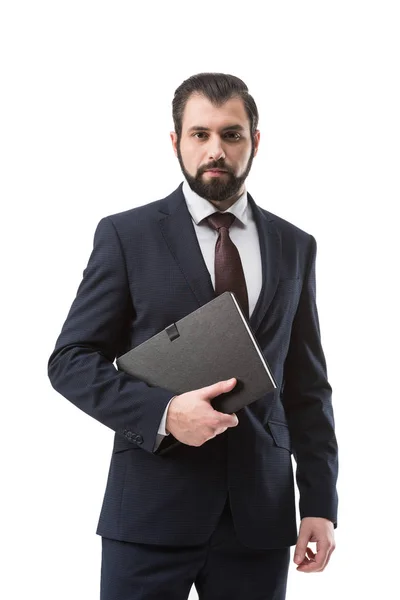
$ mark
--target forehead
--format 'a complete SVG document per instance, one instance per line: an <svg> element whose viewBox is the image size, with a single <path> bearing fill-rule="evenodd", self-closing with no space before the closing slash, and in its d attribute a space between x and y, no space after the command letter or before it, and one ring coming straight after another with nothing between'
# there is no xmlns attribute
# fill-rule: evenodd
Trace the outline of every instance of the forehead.
<svg viewBox="0 0 400 600"><path fill-rule="evenodd" d="M194 126L205 127L212 129L220 129L227 126L238 125L249 128L249 119L246 112L242 98L233 98L218 106L213 105L208 98L198 94L193 94L188 98L183 115L182 129L185 131Z"/></svg>

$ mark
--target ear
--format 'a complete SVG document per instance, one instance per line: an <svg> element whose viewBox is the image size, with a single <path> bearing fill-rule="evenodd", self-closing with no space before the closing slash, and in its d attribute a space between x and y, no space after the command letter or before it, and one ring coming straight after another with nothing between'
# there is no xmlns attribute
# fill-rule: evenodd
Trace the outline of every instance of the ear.
<svg viewBox="0 0 400 600"><path fill-rule="evenodd" d="M260 141L260 131L258 130L256 130L254 134L254 157L257 154Z"/></svg>
<svg viewBox="0 0 400 600"><path fill-rule="evenodd" d="M178 155L177 148L178 141L178 137L175 131L171 132L170 131L170 136L172 144L173 150L176 156Z"/></svg>

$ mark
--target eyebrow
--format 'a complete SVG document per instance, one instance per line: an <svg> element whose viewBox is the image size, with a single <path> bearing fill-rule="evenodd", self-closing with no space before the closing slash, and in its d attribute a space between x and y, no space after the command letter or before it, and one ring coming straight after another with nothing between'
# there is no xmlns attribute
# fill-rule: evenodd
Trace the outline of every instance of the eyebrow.
<svg viewBox="0 0 400 600"><path fill-rule="evenodd" d="M245 131L244 127L238 124L228 126L224 127L221 131L224 132L229 130L230 131L234 130L235 131ZM207 127L201 126L193 126L188 129L188 132L197 131L211 131L211 129Z"/></svg>

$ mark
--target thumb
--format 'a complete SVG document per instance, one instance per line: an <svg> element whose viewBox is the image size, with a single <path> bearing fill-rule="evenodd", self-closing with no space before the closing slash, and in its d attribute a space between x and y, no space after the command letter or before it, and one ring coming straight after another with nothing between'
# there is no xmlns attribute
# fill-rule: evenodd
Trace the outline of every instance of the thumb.
<svg viewBox="0 0 400 600"><path fill-rule="evenodd" d="M305 559L308 541L309 541L308 536L304 535L299 535L295 549L294 558L293 557L294 562L298 565Z"/></svg>
<svg viewBox="0 0 400 600"><path fill-rule="evenodd" d="M205 398L210 400L218 396L223 393L230 391L234 388L237 382L235 378L232 379L220 381L214 384L205 387L201 390L204 394Z"/></svg>

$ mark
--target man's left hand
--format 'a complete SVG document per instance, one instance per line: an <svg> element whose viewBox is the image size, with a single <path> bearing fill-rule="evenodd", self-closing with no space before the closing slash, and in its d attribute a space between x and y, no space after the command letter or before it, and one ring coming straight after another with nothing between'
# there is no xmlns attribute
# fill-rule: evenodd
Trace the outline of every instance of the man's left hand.
<svg viewBox="0 0 400 600"><path fill-rule="evenodd" d="M333 523L329 520L324 518L310 517L304 517L301 522L299 533L294 556L294 562L298 565L297 570L304 572L319 572L324 570L329 561L331 555L335 548L334 533L334 528ZM316 542L316 555L308 546L308 542Z"/></svg>

